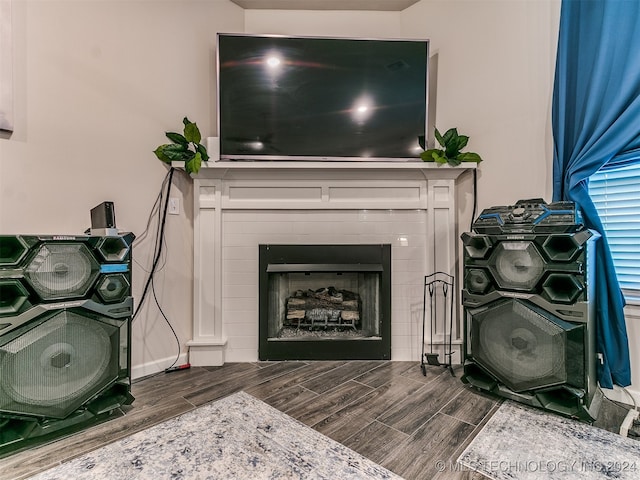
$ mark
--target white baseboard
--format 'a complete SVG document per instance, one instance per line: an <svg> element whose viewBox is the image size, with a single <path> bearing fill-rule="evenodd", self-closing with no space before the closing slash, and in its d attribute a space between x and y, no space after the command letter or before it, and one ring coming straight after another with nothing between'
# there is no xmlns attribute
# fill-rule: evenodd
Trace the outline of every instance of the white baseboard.
<svg viewBox="0 0 640 480"><path fill-rule="evenodd" d="M139 365L132 366L131 373L132 380L143 377L163 371L174 363L176 356L172 356L162 359L156 360ZM188 357L186 351L185 353L181 353L174 365L181 365L188 362Z"/></svg>

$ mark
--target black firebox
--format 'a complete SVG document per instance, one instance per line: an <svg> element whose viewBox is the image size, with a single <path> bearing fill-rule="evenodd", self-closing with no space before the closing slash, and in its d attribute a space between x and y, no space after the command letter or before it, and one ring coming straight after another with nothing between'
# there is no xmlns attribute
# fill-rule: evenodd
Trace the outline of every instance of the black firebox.
<svg viewBox="0 0 640 480"><path fill-rule="evenodd" d="M259 245L259 360L382 360L391 358L391 244L349 244L345 245Z"/></svg>

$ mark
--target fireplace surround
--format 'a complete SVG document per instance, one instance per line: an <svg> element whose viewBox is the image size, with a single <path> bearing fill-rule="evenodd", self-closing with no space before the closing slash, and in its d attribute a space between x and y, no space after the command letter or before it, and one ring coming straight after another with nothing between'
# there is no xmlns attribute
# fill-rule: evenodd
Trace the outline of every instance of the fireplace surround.
<svg viewBox="0 0 640 480"><path fill-rule="evenodd" d="M459 175L477 166L469 163L458 167L421 162L275 162L209 161L194 178L194 283L192 339L188 343L190 364L195 365L221 365L227 362L251 362L259 360L259 245L324 245L389 244L391 252L391 301L390 324L391 360L420 360L420 350L424 275L439 270L457 277L459 246L456 199ZM461 345L458 301L456 303L452 344ZM434 343L441 343L444 332L434 331Z"/></svg>

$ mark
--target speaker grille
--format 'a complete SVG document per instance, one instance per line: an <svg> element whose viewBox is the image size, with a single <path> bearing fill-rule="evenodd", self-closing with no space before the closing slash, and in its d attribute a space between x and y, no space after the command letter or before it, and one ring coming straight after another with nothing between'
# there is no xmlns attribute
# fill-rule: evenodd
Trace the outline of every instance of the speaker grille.
<svg viewBox="0 0 640 480"><path fill-rule="evenodd" d="M469 268L465 273L465 286L470 292L478 294L483 294L487 292L491 286L491 279L483 269L473 268Z"/></svg>
<svg viewBox="0 0 640 480"><path fill-rule="evenodd" d="M84 296L95 281L99 274L99 266L94 257L84 244L44 243L26 267L25 276L42 299L47 300L66 298L75 298Z"/></svg>
<svg viewBox="0 0 640 480"><path fill-rule="evenodd" d="M534 243L529 241L518 241L514 242L501 242L496 248L491 258L490 267L499 286L504 289L527 291L533 290L542 277L544 273L545 264L544 260L536 248Z"/></svg>
<svg viewBox="0 0 640 480"><path fill-rule="evenodd" d="M113 274L111 275L104 275L99 281L96 290L101 299L106 303L109 303L122 301L126 298L130 291L130 285L125 275L121 274Z"/></svg>
<svg viewBox="0 0 640 480"><path fill-rule="evenodd" d="M119 339L118 328L70 311L62 310L43 322L0 348L0 410L26 414L44 415L63 419L117 376L119 367L118 351Z"/></svg>
<svg viewBox="0 0 640 480"><path fill-rule="evenodd" d="M570 330L583 328L559 319L548 313L520 300L508 300L496 304L474 316L471 333L472 348L477 362L515 392L567 383L582 383L582 378L570 378L573 374L571 365L579 365L583 358L571 339L567 334Z"/></svg>

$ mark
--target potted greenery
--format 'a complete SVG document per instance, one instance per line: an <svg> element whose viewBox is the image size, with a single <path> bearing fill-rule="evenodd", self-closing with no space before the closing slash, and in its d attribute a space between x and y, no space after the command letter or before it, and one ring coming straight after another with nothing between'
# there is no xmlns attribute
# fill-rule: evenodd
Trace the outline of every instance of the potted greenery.
<svg viewBox="0 0 640 480"><path fill-rule="evenodd" d="M184 125L183 134L172 132L166 132L166 135L173 143L158 146L154 152L158 159L169 164L174 161L179 161L184 162L186 173L198 173L201 167L202 161L208 161L209 157L205 146L199 142L202 140L200 131L196 124L184 117L183 122Z"/></svg>
<svg viewBox="0 0 640 480"><path fill-rule="evenodd" d="M464 135L459 135L456 128L452 128L446 131L442 136L436 127L435 132L435 138L443 149L428 149L421 153L420 155L423 160L429 162L436 162L442 164L447 163L452 166L457 166L464 162L474 162L478 163L482 161L481 157L477 153L469 152L460 152L468 143L469 137Z"/></svg>

